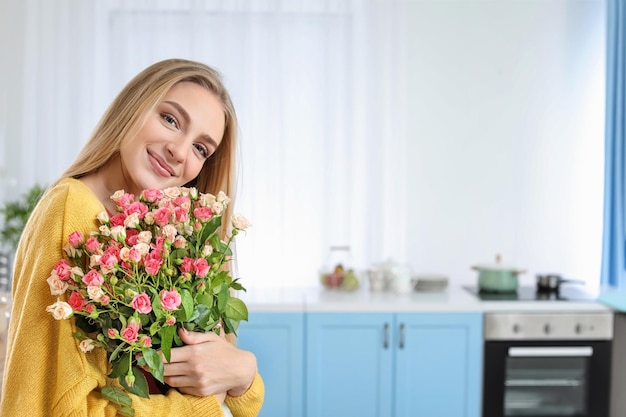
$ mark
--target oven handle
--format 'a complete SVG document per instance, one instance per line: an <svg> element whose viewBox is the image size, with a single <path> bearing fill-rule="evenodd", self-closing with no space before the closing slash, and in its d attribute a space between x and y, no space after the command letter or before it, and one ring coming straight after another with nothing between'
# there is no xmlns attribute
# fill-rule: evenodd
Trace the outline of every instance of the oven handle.
<svg viewBox="0 0 626 417"><path fill-rule="evenodd" d="M593 354L593 347L589 346L569 347L565 347L561 346L557 347L548 347L544 346L542 347L510 347L508 350L509 357L591 357Z"/></svg>

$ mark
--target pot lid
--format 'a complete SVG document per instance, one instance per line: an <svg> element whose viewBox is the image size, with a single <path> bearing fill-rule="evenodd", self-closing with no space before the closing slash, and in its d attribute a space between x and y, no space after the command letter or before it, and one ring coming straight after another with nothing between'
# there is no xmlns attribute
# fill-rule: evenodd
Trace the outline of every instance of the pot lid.
<svg viewBox="0 0 626 417"><path fill-rule="evenodd" d="M497 254L495 259L495 263L483 264L479 264L473 267L474 269L483 270L507 271L517 272L519 269L513 266L504 264L501 263L501 255Z"/></svg>

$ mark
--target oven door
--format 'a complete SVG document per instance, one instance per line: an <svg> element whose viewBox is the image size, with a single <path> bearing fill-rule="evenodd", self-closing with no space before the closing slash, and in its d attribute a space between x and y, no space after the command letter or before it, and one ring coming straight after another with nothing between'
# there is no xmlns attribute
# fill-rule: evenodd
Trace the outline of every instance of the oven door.
<svg viewBox="0 0 626 417"><path fill-rule="evenodd" d="M498 417L521 416L546 417L566 416L585 417L609 417L609 409L611 341L586 342L582 341L510 341L487 341L484 346L483 417Z"/></svg>

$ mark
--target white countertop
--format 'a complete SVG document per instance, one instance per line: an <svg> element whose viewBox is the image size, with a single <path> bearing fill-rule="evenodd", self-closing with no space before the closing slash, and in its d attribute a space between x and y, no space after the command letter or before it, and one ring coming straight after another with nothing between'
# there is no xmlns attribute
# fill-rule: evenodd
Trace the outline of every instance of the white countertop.
<svg viewBox="0 0 626 417"><path fill-rule="evenodd" d="M452 286L443 292L414 292L407 294L396 294L391 292L373 293L364 288L351 292L320 287L314 288L264 289L251 289L239 295L246 303L250 312L538 312L603 312L612 311L611 307L595 301L483 301L461 287Z"/></svg>

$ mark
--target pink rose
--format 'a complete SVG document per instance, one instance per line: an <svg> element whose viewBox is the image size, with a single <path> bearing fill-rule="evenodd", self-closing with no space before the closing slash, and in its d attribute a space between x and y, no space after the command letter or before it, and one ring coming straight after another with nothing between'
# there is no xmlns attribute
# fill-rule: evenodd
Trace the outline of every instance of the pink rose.
<svg viewBox="0 0 626 417"><path fill-rule="evenodd" d="M74 311L82 311L84 308L87 302L86 300L80 292L72 292L69 298L68 303Z"/></svg>
<svg viewBox="0 0 626 417"><path fill-rule="evenodd" d="M143 218L148 211L148 207L143 203L139 202L134 202L124 208L124 214L125 212L126 216L130 216L131 214L136 213L139 215L140 219L144 219Z"/></svg>
<svg viewBox="0 0 626 417"><path fill-rule="evenodd" d="M168 325L173 326L176 322L176 321L175 317L171 316L167 318L165 322Z"/></svg>
<svg viewBox="0 0 626 417"><path fill-rule="evenodd" d="M69 242L72 247L77 248L84 242L84 239L83 234L77 231L73 231L69 236Z"/></svg>
<svg viewBox="0 0 626 417"><path fill-rule="evenodd" d="M163 198L163 193L161 190L157 189L146 189L148 190L143 190L142 195L145 200L149 202L154 202L159 199Z"/></svg>
<svg viewBox="0 0 626 417"><path fill-rule="evenodd" d="M156 276L158 273L160 269L163 262L163 260L158 256L147 256L144 260L144 266L146 271L149 275Z"/></svg>
<svg viewBox="0 0 626 417"><path fill-rule="evenodd" d="M181 272L186 273L194 271L194 259L192 258L187 257L183 257L182 263L180 267Z"/></svg>
<svg viewBox="0 0 626 417"><path fill-rule="evenodd" d="M133 228L126 230L126 239L125 241L127 245L132 246L136 245L139 241L139 234L140 232L136 229L131 229Z"/></svg>
<svg viewBox="0 0 626 417"><path fill-rule="evenodd" d="M194 269L196 276L201 277L205 277L209 271L210 267L206 259L202 258L201 258L194 260Z"/></svg>
<svg viewBox="0 0 626 417"><path fill-rule="evenodd" d="M97 238L93 237L91 237L87 239L85 246L86 250L90 253L99 253L101 250L101 245Z"/></svg>
<svg viewBox="0 0 626 417"><path fill-rule="evenodd" d="M57 262L53 268L54 271L60 280L61 279L62 281L66 281L70 279L71 275L71 267L68 262L64 259L62 259Z"/></svg>
<svg viewBox="0 0 626 417"><path fill-rule="evenodd" d="M94 270L90 270L88 273L83 276L82 281L84 283L88 286L101 286L104 281L103 277L102 276L98 271Z"/></svg>
<svg viewBox="0 0 626 417"><path fill-rule="evenodd" d="M155 213L154 212L155 223L159 226L163 226L169 223L171 215L171 213L169 209L165 207L160 207L162 208L157 209Z"/></svg>
<svg viewBox="0 0 626 417"><path fill-rule="evenodd" d="M181 303L181 297L179 293L178 293L174 287L169 291L165 290L161 291L160 299L161 305L164 310L171 311L175 310Z"/></svg>
<svg viewBox="0 0 626 417"><path fill-rule="evenodd" d="M133 343L133 342L137 341L139 329L138 323L132 321L128 323L128 324L121 332L120 334L123 340L124 340L129 343Z"/></svg>
<svg viewBox="0 0 626 417"><path fill-rule="evenodd" d="M189 218L189 210L183 207L175 207L174 210L175 217L177 221L182 223L187 221Z"/></svg>
<svg viewBox="0 0 626 417"><path fill-rule="evenodd" d="M152 346L152 341L150 337L145 335L143 336L141 336L140 341L141 346L145 348L148 348Z"/></svg>
<svg viewBox="0 0 626 417"><path fill-rule="evenodd" d="M127 209L125 208L134 202L134 195L129 193L124 193L115 201L118 207L120 207L123 209Z"/></svg>
<svg viewBox="0 0 626 417"><path fill-rule="evenodd" d="M209 207L198 207L194 209L194 216L198 219L203 222L205 222L211 219L213 215L213 210Z"/></svg>
<svg viewBox="0 0 626 417"><path fill-rule="evenodd" d="M119 334L117 330L118 329L110 328L109 328L107 332L109 338L113 339L117 338Z"/></svg>
<svg viewBox="0 0 626 417"><path fill-rule="evenodd" d="M149 297L144 291L140 294L136 294L131 303L132 307L137 311L142 314L147 314L152 311L151 302Z"/></svg>
<svg viewBox="0 0 626 417"><path fill-rule="evenodd" d="M110 226L112 227L119 226L123 226L125 221L126 217L123 213L120 213L113 215L110 220Z"/></svg>
<svg viewBox="0 0 626 417"><path fill-rule="evenodd" d="M128 260L137 263L141 260L141 253L137 247L133 247L129 250L128 255Z"/></svg>
<svg viewBox="0 0 626 417"><path fill-rule="evenodd" d="M110 253L105 253L100 257L100 261L99 263L102 271L106 273L108 273L113 272L118 261L117 257L114 255Z"/></svg>

